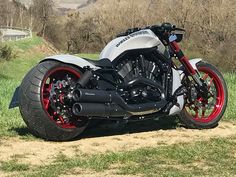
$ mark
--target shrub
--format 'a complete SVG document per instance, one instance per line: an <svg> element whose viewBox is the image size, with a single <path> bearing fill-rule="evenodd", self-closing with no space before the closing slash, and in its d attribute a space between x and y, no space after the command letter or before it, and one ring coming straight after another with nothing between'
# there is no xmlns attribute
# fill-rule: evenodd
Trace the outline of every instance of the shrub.
<svg viewBox="0 0 236 177"><path fill-rule="evenodd" d="M4 46L0 46L0 59L4 60L8 60L7 61L11 59L12 57L13 59L13 49L10 47L6 45L2 45Z"/></svg>

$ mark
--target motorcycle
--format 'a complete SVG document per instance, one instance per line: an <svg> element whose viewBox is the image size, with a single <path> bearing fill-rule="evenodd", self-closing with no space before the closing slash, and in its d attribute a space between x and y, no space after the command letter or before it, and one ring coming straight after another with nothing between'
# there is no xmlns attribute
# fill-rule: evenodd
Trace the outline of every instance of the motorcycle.
<svg viewBox="0 0 236 177"><path fill-rule="evenodd" d="M182 40L185 30L177 27L169 23L164 23L161 25L156 25L143 28L134 28L120 34L105 47L97 61L70 55L58 55L48 57L39 62L37 66L30 70L23 80L10 105L11 108L19 106L20 111L24 121L33 134L46 140L59 141L65 141L73 139L82 133L88 125L91 119L121 120L136 121L173 115L179 115L180 119L186 127L200 129L215 128L222 117L226 109L228 97L227 89L225 81L221 73L212 65L199 58L190 60L185 56L178 43ZM180 62L182 66L177 66L176 61Z"/></svg>

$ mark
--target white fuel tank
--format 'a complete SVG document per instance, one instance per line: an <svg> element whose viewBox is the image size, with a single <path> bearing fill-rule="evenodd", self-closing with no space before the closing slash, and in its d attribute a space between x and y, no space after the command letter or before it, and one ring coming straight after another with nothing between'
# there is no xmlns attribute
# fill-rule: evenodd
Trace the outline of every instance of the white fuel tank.
<svg viewBox="0 0 236 177"><path fill-rule="evenodd" d="M148 30L141 30L137 32L131 34L127 36L119 37L111 41L103 50L100 55L100 59L105 58L107 58L111 60L112 61L114 60L120 55L126 51L130 50L139 49L146 49L154 47L158 47L158 51L163 54L164 54L166 49L162 42L160 40L151 30L147 29Z"/></svg>

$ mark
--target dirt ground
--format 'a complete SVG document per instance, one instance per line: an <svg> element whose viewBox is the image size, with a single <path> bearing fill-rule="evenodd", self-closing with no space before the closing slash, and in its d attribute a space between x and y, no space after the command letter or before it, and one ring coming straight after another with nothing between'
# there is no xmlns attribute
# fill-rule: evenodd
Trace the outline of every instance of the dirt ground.
<svg viewBox="0 0 236 177"><path fill-rule="evenodd" d="M66 174L59 176L62 177L79 177L77 176L82 177L96 177L94 176L99 177L141 177L141 174L140 176L138 175L121 175L116 173L119 172L119 171L115 169L111 170L107 170L103 172L98 172L91 170L86 170L79 168L73 168L75 169L71 170L70 174Z"/></svg>
<svg viewBox="0 0 236 177"><path fill-rule="evenodd" d="M17 159L24 163L28 163L32 165L45 165L51 163L60 154L72 157L76 155L91 154L110 152L124 151L136 149L144 147L153 147L167 145L204 140L217 137L228 137L236 135L236 122L221 122L217 128L206 130L195 130L178 127L172 124L159 124L158 121L141 122L130 124L110 124L101 126L95 129L90 129L85 132L80 139L68 142L49 142L38 139L34 140L25 140L21 138L0 138L0 157L1 161L7 161L13 159Z"/></svg>

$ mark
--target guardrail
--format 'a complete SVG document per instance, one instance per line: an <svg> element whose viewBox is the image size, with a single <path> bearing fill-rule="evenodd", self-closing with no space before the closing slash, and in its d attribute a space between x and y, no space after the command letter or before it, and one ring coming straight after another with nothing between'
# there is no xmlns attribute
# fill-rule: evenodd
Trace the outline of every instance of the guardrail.
<svg viewBox="0 0 236 177"><path fill-rule="evenodd" d="M32 38L32 31L30 29L24 28L14 27L0 26L0 30L1 34L0 37L0 41L4 42L7 41L15 41L27 38Z"/></svg>

